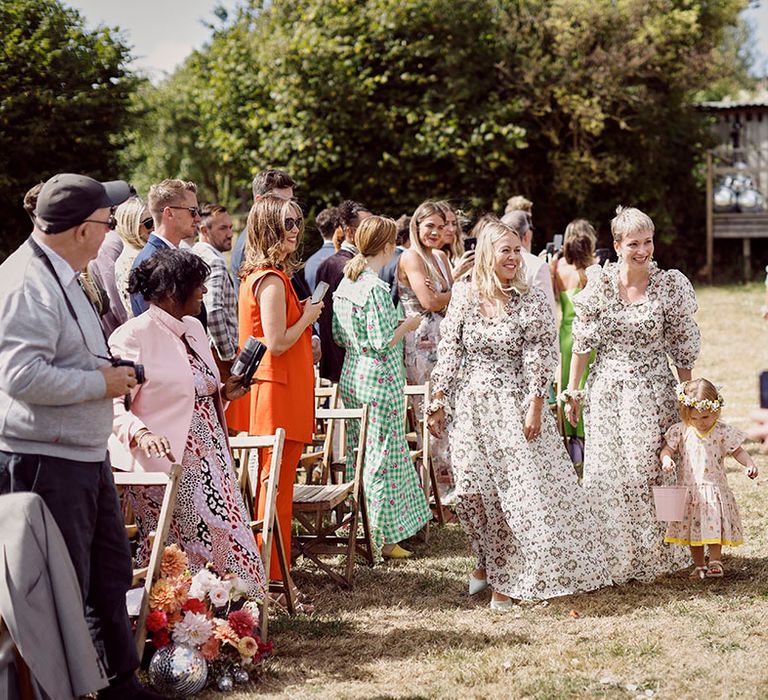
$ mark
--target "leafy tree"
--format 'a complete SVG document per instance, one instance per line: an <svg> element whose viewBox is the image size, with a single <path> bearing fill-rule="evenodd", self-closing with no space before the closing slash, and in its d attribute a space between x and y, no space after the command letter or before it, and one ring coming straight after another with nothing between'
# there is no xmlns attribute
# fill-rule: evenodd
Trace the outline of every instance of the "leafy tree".
<svg viewBox="0 0 768 700"><path fill-rule="evenodd" d="M508 196L521 193L534 200L537 226L552 234L576 216L587 216L606 229L616 203L644 206L656 221L662 242L696 246L691 231L703 231L703 195L698 167L710 135L706 116L694 108L703 91L746 83L749 54L743 46L739 15L748 0L346 0L274 0L268 3L246 2L215 31L211 41L149 98L148 129L136 142L147 151L141 167L155 177L177 174L197 178L212 197L248 206L251 175L265 167L285 167L300 181L300 194L311 210L351 197L394 215L411 210L426 197L444 197L479 210L501 211Z"/></svg>
<svg viewBox="0 0 768 700"><path fill-rule="evenodd" d="M104 28L93 31L86 30L79 12L65 7L56 0L16 0L0 3L0 209L4 214L4 230L0 248L0 255L7 255L31 229L21 204L24 193L37 182L63 171L82 172L98 178L117 178L117 154L121 147L120 134L126 124L128 101L138 82L126 67L130 59L130 50L117 31Z"/></svg>

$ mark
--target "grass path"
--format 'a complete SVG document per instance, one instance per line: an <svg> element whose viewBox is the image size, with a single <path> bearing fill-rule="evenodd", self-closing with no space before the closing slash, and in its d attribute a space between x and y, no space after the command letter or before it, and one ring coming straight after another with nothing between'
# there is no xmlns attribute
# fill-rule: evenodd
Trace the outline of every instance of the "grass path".
<svg viewBox="0 0 768 700"><path fill-rule="evenodd" d="M296 579L317 605L315 616L278 617L272 627L276 653L261 682L235 694L208 693L207 698L452 698L701 698L768 698L768 458L759 455L760 476L755 484L742 475L735 462L730 463L730 480L742 512L747 544L725 552L726 578L693 583L675 575L651 584L635 584L518 608L510 613L491 613L487 593L469 599L465 583L473 564L465 537L456 524L434 530L429 547L419 546L413 561L357 569L355 590L343 593L309 567L297 566ZM760 285L698 289L704 348L696 373L724 385L725 419L742 428L748 425L747 415L757 401L757 373L768 365L767 327L757 316L762 290Z"/></svg>

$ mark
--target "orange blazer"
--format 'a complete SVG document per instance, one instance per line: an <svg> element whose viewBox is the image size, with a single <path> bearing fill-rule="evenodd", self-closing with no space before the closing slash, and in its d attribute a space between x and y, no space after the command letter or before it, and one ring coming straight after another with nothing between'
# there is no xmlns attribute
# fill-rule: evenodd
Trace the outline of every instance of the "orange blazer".
<svg viewBox="0 0 768 700"><path fill-rule="evenodd" d="M292 347L278 357L266 351L255 376L255 381L250 393L250 435L271 434L279 427L286 429L286 440L307 443L311 443L314 424L314 371L311 342L311 327L308 327ZM250 335L264 342L260 308L254 293L257 283L266 275L273 274L279 277L284 284L286 297L286 324L290 327L301 319L303 309L288 277L281 271L274 268L256 270L249 274L241 285L239 295L239 314L240 348Z"/></svg>

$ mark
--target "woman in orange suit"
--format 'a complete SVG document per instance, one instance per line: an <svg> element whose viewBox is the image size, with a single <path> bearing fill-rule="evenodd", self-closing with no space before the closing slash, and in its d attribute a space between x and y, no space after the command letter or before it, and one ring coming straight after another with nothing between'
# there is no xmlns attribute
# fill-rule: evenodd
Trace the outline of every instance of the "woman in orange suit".
<svg viewBox="0 0 768 700"><path fill-rule="evenodd" d="M240 347L250 334L265 343L267 349L255 376L256 380L251 391L250 433L255 435L272 434L279 427L285 428L286 436L278 485L277 514L285 549L286 561L290 561L290 550L293 488L297 466L305 444L311 442L314 423L314 374L310 327L319 318L323 303L312 305L309 298L302 304L291 285L291 275L301 267L297 250L303 227L302 213L295 202L267 194L255 202L248 216L246 258L242 268L239 301ZM262 484L267 480L272 449L261 449L259 453L259 477ZM273 550L269 575L271 580L282 580L277 557ZM257 516L263 517L266 489L261 488Z"/></svg>

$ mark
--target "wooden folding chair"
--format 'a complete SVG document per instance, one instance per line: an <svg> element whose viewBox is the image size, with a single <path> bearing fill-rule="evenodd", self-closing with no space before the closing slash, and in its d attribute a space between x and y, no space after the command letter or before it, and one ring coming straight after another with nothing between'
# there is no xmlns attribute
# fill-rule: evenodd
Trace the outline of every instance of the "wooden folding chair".
<svg viewBox="0 0 768 700"><path fill-rule="evenodd" d="M277 517L276 504L283 448L285 439L285 430L279 427L274 435L256 436L245 435L229 438L234 460L238 463L240 483L246 505L251 517L250 526L255 535L261 534L262 540L260 552L267 579L267 592L281 593L285 596L288 610L291 615L295 614L295 603L292 582L283 544L284 540ZM258 459L252 459L258 449L273 447L269 475L265 482L259 478ZM268 634L268 614L269 596L266 594L260 612L260 634L262 641L266 641ZM273 539L276 548L282 581L270 581L269 577ZM257 506L262 488L266 488L264 517L257 519Z"/></svg>
<svg viewBox="0 0 768 700"><path fill-rule="evenodd" d="M419 385L405 385L404 390L404 411L406 423L406 436L409 442L411 458L418 471L420 462L420 477L425 496L439 524L444 524L443 511L436 473L430 451L431 439L426 420L426 408L430 399L431 393L430 382ZM429 522L422 531L422 539L427 543L429 535ZM417 409L421 415L417 415Z"/></svg>
<svg viewBox="0 0 768 700"><path fill-rule="evenodd" d="M159 574L163 551L166 543L176 501L182 468L180 464L172 464L168 474L160 472L131 472L113 471L116 487L129 487L164 486L164 495L158 519L157 529L153 536L148 567L133 569L133 585L144 579L140 609L135 632L135 641L138 655L141 659L146 641L146 621L149 610L149 595L153 583Z"/></svg>
<svg viewBox="0 0 768 700"><path fill-rule="evenodd" d="M297 475L304 473L304 483L311 484L315 482L315 469L322 463L327 447L327 428L325 420L316 418L312 442L300 459ZM316 386L314 391L315 403L315 411L321 408L334 409L338 407L339 395L339 387L337 383L330 386Z"/></svg>
<svg viewBox="0 0 768 700"><path fill-rule="evenodd" d="M363 474L368 415L368 407L364 406L360 409L318 409L317 416L328 421L326 446L332 441L333 423L351 420L360 420L359 440L355 453L355 468L353 478L337 483L331 483L331 465L328 461L331 451L326 452L321 473L321 484L294 485L293 508L294 518L300 523L301 531L292 538L297 553L306 556L330 576L333 581L342 587L351 588L356 553L363 555L370 566L374 560L366 502L363 490ZM344 555L346 559L343 575L339 573L320 558L325 555ZM337 534L341 528L349 528L348 534ZM358 525L362 525L363 535L358 535Z"/></svg>

